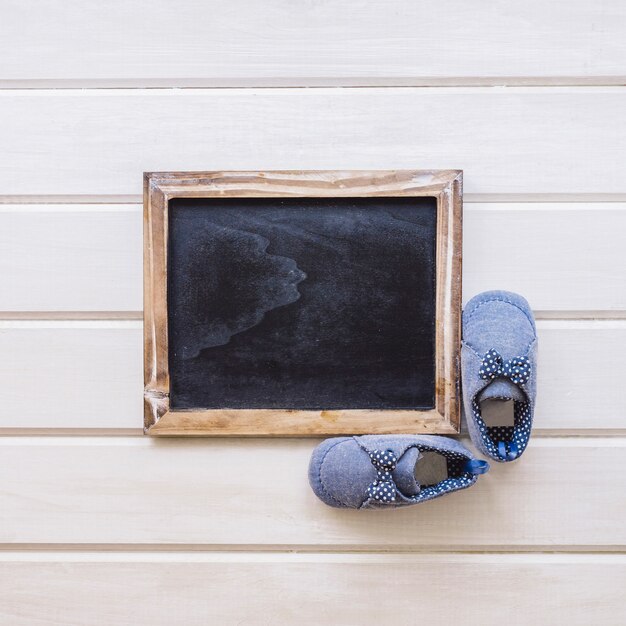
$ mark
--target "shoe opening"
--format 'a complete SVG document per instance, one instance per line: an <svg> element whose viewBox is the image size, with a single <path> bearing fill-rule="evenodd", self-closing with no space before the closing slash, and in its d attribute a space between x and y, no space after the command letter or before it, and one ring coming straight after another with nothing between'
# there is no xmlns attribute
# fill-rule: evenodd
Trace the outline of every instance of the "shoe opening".
<svg viewBox="0 0 626 626"><path fill-rule="evenodd" d="M473 404L474 415L480 430L484 444L490 454L505 461L514 460L525 448L529 438L531 427L530 402L507 398L489 398Z"/></svg>
<svg viewBox="0 0 626 626"><path fill-rule="evenodd" d="M421 488L416 498L424 500L440 495L447 492L468 487L476 480L476 476L468 468L469 457L457 452L436 449L425 446L419 446L420 458L416 461L414 471L415 480Z"/></svg>

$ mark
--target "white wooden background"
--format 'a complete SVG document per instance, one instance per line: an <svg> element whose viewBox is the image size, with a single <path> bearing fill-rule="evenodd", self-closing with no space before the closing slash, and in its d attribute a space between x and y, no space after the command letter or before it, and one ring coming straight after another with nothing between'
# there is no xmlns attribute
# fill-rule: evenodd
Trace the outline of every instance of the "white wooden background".
<svg viewBox="0 0 626 626"><path fill-rule="evenodd" d="M204 0L1 0L0 5L0 315L0 624L23 625L370 624L412 623L615 625L626 624L626 405L623 394L626 364L626 4L621 0L423 0L208 1ZM422 168L465 169L464 300L486 288L513 289L526 295L536 311L541 342L536 437L520 463L496 467L472 489L416 508L372 514L328 509L309 492L305 471L314 440L151 440L141 436L141 174L144 170Z"/></svg>

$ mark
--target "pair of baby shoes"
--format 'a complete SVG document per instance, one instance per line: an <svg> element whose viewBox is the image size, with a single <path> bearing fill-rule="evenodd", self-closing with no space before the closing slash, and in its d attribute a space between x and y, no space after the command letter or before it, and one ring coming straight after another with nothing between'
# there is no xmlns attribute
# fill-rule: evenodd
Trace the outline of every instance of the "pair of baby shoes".
<svg viewBox="0 0 626 626"><path fill-rule="evenodd" d="M503 291L489 291L474 297L463 311L462 374L464 411L472 442L480 452L499 462L515 461L524 451L530 438L536 394L536 329L531 309L525 299L516 294ZM339 437L325 440L314 450L309 467L309 481L315 494L329 506L344 508L380 508L412 505L472 486L489 468L489 462L477 459L461 443L446 437L421 435L366 435L351 437Z"/></svg>

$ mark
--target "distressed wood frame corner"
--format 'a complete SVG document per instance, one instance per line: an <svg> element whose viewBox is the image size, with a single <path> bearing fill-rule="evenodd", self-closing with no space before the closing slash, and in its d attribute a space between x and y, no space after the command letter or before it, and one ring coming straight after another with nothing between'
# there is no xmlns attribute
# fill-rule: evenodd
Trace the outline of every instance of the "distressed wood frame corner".
<svg viewBox="0 0 626 626"><path fill-rule="evenodd" d="M144 174L144 429L149 435L260 436L328 436L342 434L420 433L457 434L460 427L461 252L462 240L462 172L458 170L398 170L394 171L279 171L257 172L170 172ZM246 197L364 197L369 196L435 197L437 201L436 288L436 337L435 408L428 410L336 410L242 409L170 410L169 401L170 386L168 366L167 299L168 202L171 198Z"/></svg>

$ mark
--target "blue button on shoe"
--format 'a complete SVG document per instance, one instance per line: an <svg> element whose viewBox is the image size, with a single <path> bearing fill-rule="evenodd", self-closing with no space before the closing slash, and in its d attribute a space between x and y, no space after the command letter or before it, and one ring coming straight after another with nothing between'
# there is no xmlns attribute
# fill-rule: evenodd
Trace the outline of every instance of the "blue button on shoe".
<svg viewBox="0 0 626 626"><path fill-rule="evenodd" d="M526 448L531 433L536 394L536 362L537 340L535 322L528 302L519 295L504 291L490 291L477 295L469 301L463 312L462 377L464 410L470 436L475 446L482 452L497 461L506 462L519 458Z"/></svg>
<svg viewBox="0 0 626 626"><path fill-rule="evenodd" d="M324 441L313 452L309 468L309 481L314 492L323 502L333 507L362 509L399 507L416 504L471 486L476 482L478 476L489 470L488 462L474 458L471 452L458 442L444 437L407 435L364 435L366 436L332 438Z"/></svg>

